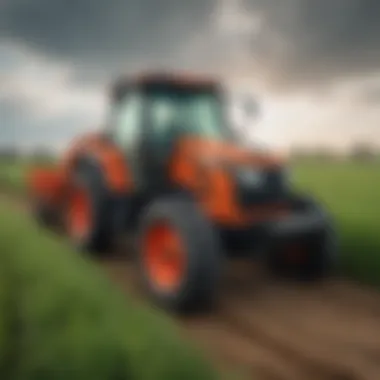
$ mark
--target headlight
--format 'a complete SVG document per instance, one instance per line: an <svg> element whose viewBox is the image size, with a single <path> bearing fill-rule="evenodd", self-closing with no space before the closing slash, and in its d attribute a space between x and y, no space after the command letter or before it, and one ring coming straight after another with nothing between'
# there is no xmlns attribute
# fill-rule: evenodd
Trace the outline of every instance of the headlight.
<svg viewBox="0 0 380 380"><path fill-rule="evenodd" d="M264 174L259 170L249 167L241 167L236 169L236 173L239 181L243 184L248 186L257 188L263 185L265 178Z"/></svg>

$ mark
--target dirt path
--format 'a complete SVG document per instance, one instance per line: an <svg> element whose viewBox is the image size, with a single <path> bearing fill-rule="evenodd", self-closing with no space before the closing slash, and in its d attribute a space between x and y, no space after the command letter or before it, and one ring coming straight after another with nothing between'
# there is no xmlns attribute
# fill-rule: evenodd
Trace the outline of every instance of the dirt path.
<svg viewBox="0 0 380 380"><path fill-rule="evenodd" d="M380 380L380 296L376 292L361 288L342 280L331 280L312 286L302 287L296 284L281 283L252 270L242 274L238 272L239 268L232 268L230 273L226 273L220 304L212 314L184 319L181 322L195 339L213 355L231 367L241 369L253 378L256 373L257 379L290 380L328 380L333 379L342 380L361 379ZM135 282L133 271L128 263L120 259L103 263L105 270L115 281L129 291Z"/></svg>
<svg viewBox="0 0 380 380"><path fill-rule="evenodd" d="M183 319L179 321L191 339L195 339L200 346L204 347L211 356L231 369L239 369L250 378L264 380L380 380L380 294L372 290L342 280L334 279L313 285L303 286L296 284L279 282L245 261L240 268L239 263L229 268L225 276L220 303L214 311L206 315ZM127 259L116 257L101 263L108 275L126 291L139 293L133 269ZM25 204L15 200L15 206L25 210Z"/></svg>

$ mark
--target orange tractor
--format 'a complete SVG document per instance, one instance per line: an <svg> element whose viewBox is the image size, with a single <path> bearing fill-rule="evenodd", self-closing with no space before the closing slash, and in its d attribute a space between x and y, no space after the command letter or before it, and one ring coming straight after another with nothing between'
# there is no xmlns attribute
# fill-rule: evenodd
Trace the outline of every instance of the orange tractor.
<svg viewBox="0 0 380 380"><path fill-rule="evenodd" d="M79 250L98 254L110 252L118 237L131 233L137 237L136 266L149 294L163 307L177 311L189 311L211 304L217 294L224 257L234 258L243 255L259 255L269 267L277 272L305 279L317 279L332 269L336 262L336 245L331 220L325 211L309 197L298 195L292 190L284 163L271 155L246 148L237 134L227 121L222 88L217 81L205 78L153 73L149 75L118 81L112 89L112 101L106 126L102 132L83 136L71 145L62 159L54 169L37 169L30 173L29 188L37 218L45 223L61 222L71 242Z"/></svg>

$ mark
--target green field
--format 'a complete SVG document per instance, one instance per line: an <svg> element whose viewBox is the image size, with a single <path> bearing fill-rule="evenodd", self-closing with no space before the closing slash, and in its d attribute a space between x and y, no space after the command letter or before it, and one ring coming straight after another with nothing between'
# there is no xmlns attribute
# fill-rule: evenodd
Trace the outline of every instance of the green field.
<svg viewBox="0 0 380 380"><path fill-rule="evenodd" d="M299 188L313 194L319 199L326 204L338 222L341 243L342 267L344 273L353 278L372 284L380 284L380 234L377 229L380 224L380 197L378 193L380 182L380 163L328 162L305 161L305 163L295 163L293 169L293 179ZM16 193L23 193L25 170L32 165L26 161L15 163L0 162L0 186Z"/></svg>
<svg viewBox="0 0 380 380"><path fill-rule="evenodd" d="M0 379L19 380L175 380L211 380L220 378L198 351L183 339L169 317L125 295L108 279L94 262L77 255L51 233L41 230L33 221L14 211L15 205L0 202Z"/></svg>
<svg viewBox="0 0 380 380"><path fill-rule="evenodd" d="M0 161L0 185L2 189L7 189L11 190L22 191L23 189L24 178L24 174L29 165L26 161L13 162L6 160L2 160L4 161Z"/></svg>
<svg viewBox="0 0 380 380"><path fill-rule="evenodd" d="M342 270L348 277L372 284L380 285L380 235L379 231L380 221L380 196L379 192L380 182L380 163L365 163L343 162L319 163L308 162L304 164L296 164L294 168L294 179L300 188L312 193L320 200L325 203L336 219L338 224L341 244Z"/></svg>

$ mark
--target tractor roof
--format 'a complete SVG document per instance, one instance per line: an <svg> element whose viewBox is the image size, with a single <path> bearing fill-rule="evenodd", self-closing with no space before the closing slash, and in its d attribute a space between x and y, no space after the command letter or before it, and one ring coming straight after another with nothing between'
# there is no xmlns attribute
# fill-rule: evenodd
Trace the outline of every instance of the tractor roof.
<svg viewBox="0 0 380 380"><path fill-rule="evenodd" d="M114 84L112 89L113 97L119 98L120 96L131 88L140 88L145 89L152 86L168 85L185 88L204 89L216 89L219 85L219 81L212 77L189 73L171 72L149 72L132 76L119 78Z"/></svg>

